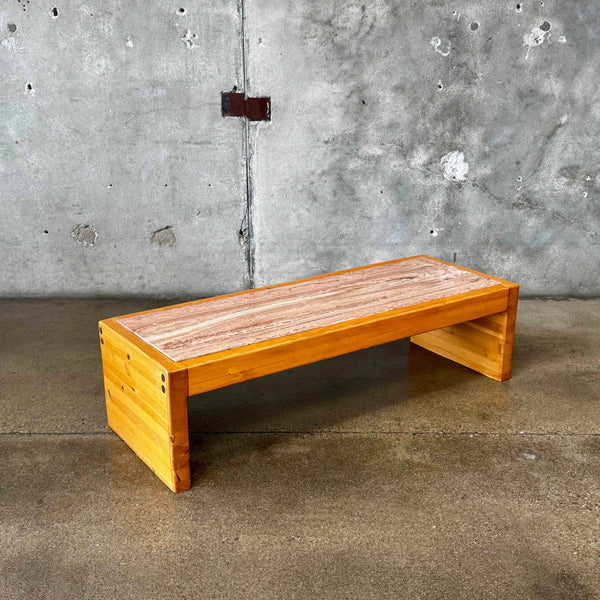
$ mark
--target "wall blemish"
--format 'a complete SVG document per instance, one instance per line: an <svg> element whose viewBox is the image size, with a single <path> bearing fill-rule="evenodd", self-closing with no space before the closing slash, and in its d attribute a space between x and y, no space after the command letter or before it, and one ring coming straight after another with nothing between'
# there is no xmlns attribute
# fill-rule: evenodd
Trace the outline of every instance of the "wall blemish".
<svg viewBox="0 0 600 600"><path fill-rule="evenodd" d="M464 153L457 150L455 150L441 157L440 163L443 169L443 174L444 178L450 181L457 181L461 182L466 180L467 175L469 171L469 164L465 160Z"/></svg>
<svg viewBox="0 0 600 600"><path fill-rule="evenodd" d="M150 239L151 243L163 247L174 247L176 244L176 238L173 226L166 226L162 228L157 230L156 230L151 234Z"/></svg>
<svg viewBox="0 0 600 600"><path fill-rule="evenodd" d="M533 27L529 33L524 36L523 41L523 45L528 47L525 59L528 59L531 49L540 45L543 44L546 39L551 28L551 24L547 21L545 21L538 26Z"/></svg>
<svg viewBox="0 0 600 600"><path fill-rule="evenodd" d="M195 47L196 45L195 41L197 38L197 34L193 33L188 29L185 33L181 38L185 45L190 49Z"/></svg>
<svg viewBox="0 0 600 600"><path fill-rule="evenodd" d="M450 54L451 50L451 43L448 39L443 41L438 37L433 37L430 42L430 44L434 49L438 53L444 57L446 57Z"/></svg>
<svg viewBox="0 0 600 600"><path fill-rule="evenodd" d="M16 39L12 37L7 37L1 41L2 46L13 52L16 50Z"/></svg>
<svg viewBox="0 0 600 600"><path fill-rule="evenodd" d="M71 237L79 244L85 246L93 246L98 238L98 234L96 229L94 226L87 224L81 224L73 227L71 231Z"/></svg>

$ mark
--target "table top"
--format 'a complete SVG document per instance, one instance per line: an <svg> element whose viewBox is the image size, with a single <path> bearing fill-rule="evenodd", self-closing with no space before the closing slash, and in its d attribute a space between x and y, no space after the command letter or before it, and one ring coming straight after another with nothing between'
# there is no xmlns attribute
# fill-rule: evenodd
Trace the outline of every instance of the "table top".
<svg viewBox="0 0 600 600"><path fill-rule="evenodd" d="M119 323L174 361L182 361L260 342L420 304L498 285L503 282L468 270L424 256L411 258L359 268L282 285L228 295L118 318Z"/></svg>

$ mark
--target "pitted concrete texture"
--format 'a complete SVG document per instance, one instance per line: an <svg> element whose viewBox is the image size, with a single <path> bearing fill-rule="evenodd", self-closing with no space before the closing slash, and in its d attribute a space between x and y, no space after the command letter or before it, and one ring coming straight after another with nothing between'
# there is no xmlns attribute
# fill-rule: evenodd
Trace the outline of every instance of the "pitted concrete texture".
<svg viewBox="0 0 600 600"><path fill-rule="evenodd" d="M175 496L114 436L11 436L2 438L2 553L0 589L3 598L142 598L389 599L441 598L456 599L591 600L598 597L600 586L598 569L600 450L597 436L517 436L358 433L354 434L205 434L192 452L194 488ZM523 458L524 450L536 459Z"/></svg>
<svg viewBox="0 0 600 600"><path fill-rule="evenodd" d="M252 170L256 284L260 285L396 257L427 254L521 283L525 294L599 295L600 233L598 158L600 150L600 121L593 104L600 98L599 52L593 41L600 33L600 4L586 1L462 2L362 0L304 0L291 4L246 0L249 78L252 94L270 93L273 98L273 123L256 126Z"/></svg>
<svg viewBox="0 0 600 600"><path fill-rule="evenodd" d="M423 253L519 282L527 295L599 296L600 216L600 138L599 3L592 0L502 2L419 0L331 0L188 2L97 0L64 0L56 6L23 0L5 0L0 7L0 107L0 242L5 250L0 266L0 296L211 295ZM221 93L235 90L272 98L272 121L257 124L221 116Z"/></svg>
<svg viewBox="0 0 600 600"><path fill-rule="evenodd" d="M0 129L0 242L4 252L0 267L0 296L218 294L247 286L245 252L237 235L246 211L244 154L241 143L242 122L220 117L220 93L241 79L240 21L235 3L166 2L160 1L124 3L117 0L65 1L55 5L5 0L0 7L0 50L2 125Z"/></svg>
<svg viewBox="0 0 600 600"><path fill-rule="evenodd" d="M189 400L193 489L174 496L105 424L96 320L158 305L150 300L1 301L0 305L1 468L0 473L0 596L9 600L27 598L266 598L464 599L591 600L599 597L600 483L600 301L522 301L519 305L513 379L500 384L401 341L198 396Z"/></svg>

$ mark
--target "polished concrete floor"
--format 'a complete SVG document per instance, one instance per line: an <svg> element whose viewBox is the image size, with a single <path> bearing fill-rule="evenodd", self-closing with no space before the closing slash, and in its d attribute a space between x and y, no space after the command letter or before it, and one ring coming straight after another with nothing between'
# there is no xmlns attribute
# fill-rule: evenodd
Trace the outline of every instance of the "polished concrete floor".
<svg viewBox="0 0 600 600"><path fill-rule="evenodd" d="M520 302L512 380L500 384L411 345L405 340L216 391L189 400L193 489L174 496L106 426L96 323L99 319L159 305L155 300L33 300L0 302L0 599L42 598L347 599L600 599L600 300L524 300Z"/></svg>

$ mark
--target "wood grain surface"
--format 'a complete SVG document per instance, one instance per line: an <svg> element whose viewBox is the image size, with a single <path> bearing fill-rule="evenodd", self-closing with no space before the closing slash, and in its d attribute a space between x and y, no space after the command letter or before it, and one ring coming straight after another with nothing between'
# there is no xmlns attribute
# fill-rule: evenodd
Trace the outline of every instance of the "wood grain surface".
<svg viewBox="0 0 600 600"><path fill-rule="evenodd" d="M361 318L497 285L498 280L425 257L416 257L411 259L387 263L275 287L258 289L248 293L227 296L117 319L122 325L174 361L183 361L288 335Z"/></svg>

